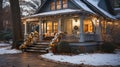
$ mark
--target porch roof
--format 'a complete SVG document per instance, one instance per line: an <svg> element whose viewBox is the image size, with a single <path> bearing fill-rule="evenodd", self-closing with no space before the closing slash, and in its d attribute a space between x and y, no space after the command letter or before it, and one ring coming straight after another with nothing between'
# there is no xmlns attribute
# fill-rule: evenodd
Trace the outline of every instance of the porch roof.
<svg viewBox="0 0 120 67"><path fill-rule="evenodd" d="M58 10L46 12L41 13L32 15L27 17L22 18L24 19L37 17L47 16L54 15L64 14L75 13L79 13L83 11L79 9L64 9L62 10Z"/></svg>

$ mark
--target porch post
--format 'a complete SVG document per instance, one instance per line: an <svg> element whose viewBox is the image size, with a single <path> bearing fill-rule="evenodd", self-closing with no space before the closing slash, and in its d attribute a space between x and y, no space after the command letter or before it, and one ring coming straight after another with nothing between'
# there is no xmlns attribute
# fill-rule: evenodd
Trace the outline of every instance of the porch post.
<svg viewBox="0 0 120 67"><path fill-rule="evenodd" d="M24 27L24 38L26 38L27 34L27 22L25 22Z"/></svg>
<svg viewBox="0 0 120 67"><path fill-rule="evenodd" d="M58 21L58 32L61 32L61 18L59 18Z"/></svg>
<svg viewBox="0 0 120 67"><path fill-rule="evenodd" d="M80 38L79 42L84 42L84 16L82 16L84 15L80 16Z"/></svg>
<svg viewBox="0 0 120 67"><path fill-rule="evenodd" d="M39 36L41 42L43 38L42 33L42 20L40 18L39 23Z"/></svg>
<svg viewBox="0 0 120 67"><path fill-rule="evenodd" d="M102 33L101 28L102 28L101 25L101 21L97 21L96 26L96 33L98 37L97 41L102 41L102 34L101 31Z"/></svg>

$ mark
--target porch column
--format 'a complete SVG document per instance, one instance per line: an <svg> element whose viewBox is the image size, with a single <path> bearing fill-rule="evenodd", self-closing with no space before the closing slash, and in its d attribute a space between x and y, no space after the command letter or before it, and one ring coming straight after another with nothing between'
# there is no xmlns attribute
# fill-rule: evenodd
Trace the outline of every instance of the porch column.
<svg viewBox="0 0 120 67"><path fill-rule="evenodd" d="M83 16L80 16L80 38L79 42L84 42L84 20L85 16L81 15Z"/></svg>
<svg viewBox="0 0 120 67"><path fill-rule="evenodd" d="M101 25L101 21L97 20L96 25L96 29L97 39L98 37L97 41L102 41L102 34L101 31L102 33L101 28L102 28Z"/></svg>
<svg viewBox="0 0 120 67"><path fill-rule="evenodd" d="M39 37L41 42L43 38L42 31L42 22L43 21L39 20Z"/></svg>
<svg viewBox="0 0 120 67"><path fill-rule="evenodd" d="M59 18L58 21L58 32L61 32L61 18Z"/></svg>
<svg viewBox="0 0 120 67"><path fill-rule="evenodd" d="M25 22L24 25L24 38L26 38L27 34L27 22Z"/></svg>

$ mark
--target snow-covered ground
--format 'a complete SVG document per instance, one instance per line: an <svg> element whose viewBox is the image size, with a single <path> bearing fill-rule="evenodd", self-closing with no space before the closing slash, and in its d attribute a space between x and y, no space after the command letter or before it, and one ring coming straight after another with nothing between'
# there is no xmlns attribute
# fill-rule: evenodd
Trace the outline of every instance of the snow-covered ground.
<svg viewBox="0 0 120 67"><path fill-rule="evenodd" d="M10 46L10 44L4 43L0 43L0 47L9 46Z"/></svg>
<svg viewBox="0 0 120 67"><path fill-rule="evenodd" d="M21 51L20 50L12 49L11 48L10 44L0 43L0 55L3 54L12 54L17 53L21 53ZM3 48L3 46L4 46L4 47Z"/></svg>
<svg viewBox="0 0 120 67"><path fill-rule="evenodd" d="M53 53L49 53L47 54L41 55L41 57L51 60L56 61L62 62L66 62L74 64L84 64L97 66L102 65L114 65L112 66L120 65L120 54L102 54L98 53L88 54L81 54L72 56L60 55L54 55Z"/></svg>

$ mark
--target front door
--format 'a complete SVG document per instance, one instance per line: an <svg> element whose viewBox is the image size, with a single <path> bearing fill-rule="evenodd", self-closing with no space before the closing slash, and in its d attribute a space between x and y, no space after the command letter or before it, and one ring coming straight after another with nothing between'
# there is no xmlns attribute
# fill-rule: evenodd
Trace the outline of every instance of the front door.
<svg viewBox="0 0 120 67"><path fill-rule="evenodd" d="M72 34L72 20L71 19L67 19L63 21L62 26L62 31L67 34L70 35Z"/></svg>

